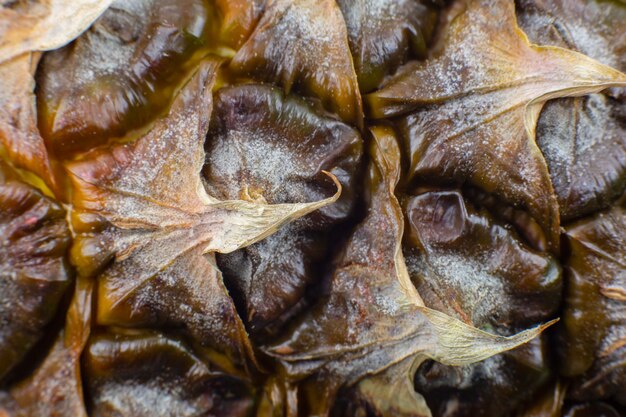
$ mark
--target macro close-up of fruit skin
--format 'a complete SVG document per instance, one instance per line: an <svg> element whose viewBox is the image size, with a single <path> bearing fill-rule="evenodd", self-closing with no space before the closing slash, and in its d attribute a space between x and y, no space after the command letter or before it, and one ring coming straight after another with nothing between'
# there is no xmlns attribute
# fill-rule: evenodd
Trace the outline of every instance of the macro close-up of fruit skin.
<svg viewBox="0 0 626 417"><path fill-rule="evenodd" d="M626 417L626 1L615 0L0 0L0 417Z"/></svg>

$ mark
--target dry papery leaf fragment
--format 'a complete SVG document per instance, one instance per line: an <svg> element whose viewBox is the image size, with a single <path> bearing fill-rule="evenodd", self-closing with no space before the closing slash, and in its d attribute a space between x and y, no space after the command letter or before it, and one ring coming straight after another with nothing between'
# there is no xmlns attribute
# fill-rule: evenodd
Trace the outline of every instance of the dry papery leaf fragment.
<svg viewBox="0 0 626 417"><path fill-rule="evenodd" d="M407 226L403 244L403 250L409 275L426 305L480 329L505 336L557 317L562 289L561 269L557 260L548 253L531 249L507 223L495 219L488 210L478 208L458 189L426 189L415 195L401 196ZM481 362L458 367L448 366L431 361L425 362L416 370L415 389L424 396L433 414L440 417L505 416L537 395L545 385L551 370L548 338L541 337L515 349L491 357Z"/></svg>
<svg viewBox="0 0 626 417"><path fill-rule="evenodd" d="M215 252L230 252L263 239L286 223L331 203L338 198L341 188L337 181L338 192L333 196L313 203L271 205L239 200L219 201L207 194L200 179L200 172L205 159L203 147L208 128L212 104L212 87L219 62L209 59L203 63L175 98L168 115L158 120L147 134L133 143L117 145L91 153L79 161L67 163L66 168L73 185L73 225L77 235L72 254L80 275L97 277L98 293L96 323L103 325L116 325L124 327L168 326L181 328L201 344L227 355L232 361L242 364L251 354L251 348L244 328L215 265Z"/></svg>
<svg viewBox="0 0 626 417"><path fill-rule="evenodd" d="M111 4L113 0L36 0L25 2L4 2L0 7L0 63L28 52L52 50L63 46L78 36L93 23L102 12Z"/></svg>
<svg viewBox="0 0 626 417"><path fill-rule="evenodd" d="M404 223L402 211L393 191L399 178L399 148L394 135L388 127L374 127L369 151L372 161L367 172L369 214L355 229L336 264L327 295L304 314L284 340L266 348L267 353L275 357L284 369L289 410L298 410L297 399L305 401L299 405L302 415L326 416L330 412L339 389L357 384L363 398L371 398L373 408L383 416L398 416L431 415L423 399L413 388L413 375L416 367L428 357L450 365L469 364L521 345L536 336L553 322L506 337L486 333L445 314L426 307L409 278L403 258L401 244Z"/></svg>
<svg viewBox="0 0 626 417"><path fill-rule="evenodd" d="M559 97L581 96L611 87L626 85L626 75L581 54L558 47L532 45L517 25L513 1L468 0L465 6L447 27L440 53L427 61L407 63L380 90L365 96L371 117L377 118L401 116L399 122L410 159L409 180L416 181L436 178L463 183L467 182L494 194L506 202L526 209L541 225L548 237L549 246L553 251L558 248L560 227L558 203L544 158L535 142L535 129L540 111L547 100Z"/></svg>
<svg viewBox="0 0 626 417"><path fill-rule="evenodd" d="M320 267L336 232L337 225L349 219L354 207L359 187L362 147L362 138L357 130L332 117L299 97L286 94L277 87L252 83L222 88L216 92L211 124L205 145L206 157L203 173L208 193L220 199L242 199L273 204L312 201L322 199L334 190L335 185L323 171L328 171L337 177L342 185L342 194L338 201L282 228L278 232L255 244L229 254L217 255L218 265L223 272L227 286L243 300L248 328L252 335L267 333L280 325L282 317L290 313L304 299L306 287L317 281Z"/></svg>

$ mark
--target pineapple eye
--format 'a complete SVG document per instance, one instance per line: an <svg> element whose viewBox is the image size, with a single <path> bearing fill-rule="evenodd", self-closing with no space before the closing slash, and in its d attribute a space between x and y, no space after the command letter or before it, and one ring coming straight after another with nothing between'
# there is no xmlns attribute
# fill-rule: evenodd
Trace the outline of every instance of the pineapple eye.
<svg viewBox="0 0 626 417"><path fill-rule="evenodd" d="M323 171L328 171L346 179L342 181L347 188L337 204L322 209L320 217L326 218L326 222L347 217L351 207L354 191L350 192L362 151L361 137L357 130L331 117L319 108L294 95L287 95L277 88L260 84L247 84L220 89L216 94L212 118L205 146L206 158L203 173L209 193L222 199L258 199L271 203L302 202L320 199L332 193L335 187Z"/></svg>
<svg viewBox="0 0 626 417"><path fill-rule="evenodd" d="M253 404L250 389L241 379L222 373L218 367L199 358L179 339L148 331L104 332L93 335L85 351L84 364L91 409L94 416L118 415L144 417L154 416L157 409L160 416L170 415L179 417L206 415L242 417L249 415Z"/></svg>
<svg viewBox="0 0 626 417"><path fill-rule="evenodd" d="M626 0L0 0L0 417L251 417L618 417L626 413Z"/></svg>
<svg viewBox="0 0 626 417"><path fill-rule="evenodd" d="M537 142L545 158L559 204L561 218L564 223L608 207L623 193L626 188L626 150L626 97L620 100L601 93L597 93L586 97L554 100L547 104L540 117L537 129Z"/></svg>
<svg viewBox="0 0 626 417"><path fill-rule="evenodd" d="M18 180L13 170L0 159L0 338L0 380L18 364L43 335L47 325L55 315L59 303L65 291L72 281L71 271L65 257L70 241L70 233L65 221L65 212L59 205L46 197L32 187Z"/></svg>
<svg viewBox="0 0 626 417"><path fill-rule="evenodd" d="M503 324L502 330L525 327L545 321L555 313L558 308L562 284L560 267L552 255L532 249L510 227L497 221L484 209L478 209L466 201L459 190L425 192L421 195L406 197L405 207L408 229L404 249L410 276L427 305L435 306L477 326L495 328Z"/></svg>
<svg viewBox="0 0 626 417"><path fill-rule="evenodd" d="M358 126L362 125L363 119L361 98L348 43L347 32L341 11L334 0L277 0L267 2L265 7L254 30L232 59L230 67L235 73L260 81L271 82L282 87L288 93L294 90L319 99L327 109L339 115L342 120Z"/></svg>
<svg viewBox="0 0 626 417"><path fill-rule="evenodd" d="M608 90L583 97L564 98L548 102L542 112L537 124L537 143L545 158L558 200L562 222L567 222L610 206L626 190L626 95L626 88ZM626 4L618 2L601 2L595 1L570 3L566 0L558 0L551 2L539 2L532 0L519 1L518 14L519 24L533 42L568 48L580 52L622 71L626 70L626 47L624 25L626 21Z"/></svg>
<svg viewBox="0 0 626 417"><path fill-rule="evenodd" d="M366 93L377 88L385 76L395 71L406 59L410 52L416 57L424 58L434 29L438 15L436 9L426 3L413 0L386 0L380 1L358 0L339 0L337 2L342 11L347 29L351 52L361 92Z"/></svg>
<svg viewBox="0 0 626 417"><path fill-rule="evenodd" d="M213 116L205 147L206 161L203 170L206 187L210 194L221 199L241 199L275 204L314 201L332 193L333 186L323 171L330 172L338 177L344 189L338 202L282 229L277 233L256 244L231 254L218 256L218 263L226 278L244 298L253 332L264 329L298 303L304 294L305 287L315 281L317 266L326 254L326 247L334 227L348 218L354 205L357 176L362 152L361 137L356 130L326 115L300 98L284 94L280 89L264 85L250 84L223 88L216 93Z"/></svg>
<svg viewBox="0 0 626 417"><path fill-rule="evenodd" d="M403 248L410 277L427 306L443 311L484 330L505 334L546 321L557 312L562 285L560 267L552 256L532 249L510 228L498 222L485 210L476 208L466 200L459 190L438 190L404 198L408 229ZM482 362L461 367L454 367L429 362L418 369L415 380L418 391L423 394L436 415L449 417L461 416L506 414L522 404L526 396L542 387L542 378L549 370L545 347L539 338L519 348L493 357ZM526 381L524 393L515 393L520 381ZM451 407L452 403L459 403L459 408Z"/></svg>
<svg viewBox="0 0 626 417"><path fill-rule="evenodd" d="M170 102L173 93L197 59L200 49L207 44L207 23L209 19L209 6L204 0L148 0L134 1L118 0L98 19L90 29L68 46L45 54L38 73L39 128L48 145L58 157L65 158L69 153L88 150L141 126L164 110Z"/></svg>

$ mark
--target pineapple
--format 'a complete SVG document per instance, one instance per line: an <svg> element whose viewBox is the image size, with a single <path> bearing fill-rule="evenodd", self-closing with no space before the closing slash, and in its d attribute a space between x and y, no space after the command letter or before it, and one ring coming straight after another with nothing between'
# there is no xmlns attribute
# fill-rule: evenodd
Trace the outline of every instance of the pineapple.
<svg viewBox="0 0 626 417"><path fill-rule="evenodd" d="M626 4L617 0L142 0L4 0L0 4L0 417L94 416L192 416L571 417L626 416L626 73Z"/></svg>

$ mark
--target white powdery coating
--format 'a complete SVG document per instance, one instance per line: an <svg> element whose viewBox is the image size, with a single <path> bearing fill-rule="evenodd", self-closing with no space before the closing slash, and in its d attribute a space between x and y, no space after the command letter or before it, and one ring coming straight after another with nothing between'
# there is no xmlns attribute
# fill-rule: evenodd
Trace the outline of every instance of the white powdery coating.
<svg viewBox="0 0 626 417"><path fill-rule="evenodd" d="M162 227L169 225L190 225L190 215L203 209L202 199L206 196L200 185L199 173L204 157L199 140L201 136L200 128L202 121L197 111L185 111L160 121L148 136L133 144L124 145L126 154L131 153L129 160L120 165L119 172L113 173L111 181L105 186L116 191L108 195L107 203L104 209L109 215L109 220L115 222L119 220L141 222Z"/></svg>
<svg viewBox="0 0 626 417"><path fill-rule="evenodd" d="M492 48L497 48L501 43L500 37L493 37L490 31L494 25L486 16L479 12L468 12L461 17L462 21L458 23L450 29L450 36L453 41L447 43L445 56L440 59L434 59L426 61L419 70L419 76L425 80L420 84L430 89L430 97L450 97L461 93L472 92L477 89L497 82L502 78L502 74L507 74L511 77L521 76L516 60L516 56L512 55L509 59L503 59L492 52ZM510 41L511 37L509 33L501 35L505 42ZM511 48L518 46L511 44L507 46ZM463 38L462 42L454 41Z"/></svg>
<svg viewBox="0 0 626 417"><path fill-rule="evenodd" d="M86 59L78 60L74 59L72 79L75 85L88 85L96 81L107 80L111 82L119 82L116 77L122 77L131 70L130 66L136 54L135 42L124 42L114 33L110 33L106 27L106 23L112 20L123 26L122 31L131 31L136 34L144 31L146 20L152 0L117 0L111 6L94 24L91 28L76 41L73 48L78 48L78 56L86 55ZM49 91L57 91L65 86L64 77L48 77ZM62 50L52 54L59 54Z"/></svg>
<svg viewBox="0 0 626 417"><path fill-rule="evenodd" d="M507 379L507 364L503 355L499 354L491 357L477 364L477 366L484 375L488 378L491 385L505 385L510 382ZM471 384L471 381L468 381L468 389Z"/></svg>
<svg viewBox="0 0 626 417"><path fill-rule="evenodd" d="M78 61L73 74L75 83L84 85L100 79L106 76L114 76L123 74L128 68L134 54L134 48L128 45L121 44L115 40L100 36L89 42L89 58L87 59Z"/></svg>
<svg viewBox="0 0 626 417"><path fill-rule="evenodd" d="M615 103L611 103L609 98L602 94L594 94L584 98L561 100L548 103L542 113L537 130L537 141L548 164L553 184L560 200L566 201L564 206L568 206L570 201L592 205L599 200L601 204L612 198L611 194L620 191L616 188L621 182L626 169L626 129L614 116Z"/></svg>
<svg viewBox="0 0 626 417"><path fill-rule="evenodd" d="M371 31L382 30L389 26L390 21L399 23L406 20L406 15L399 13L404 11L406 1L390 0L345 0L339 2L350 34L368 37L372 35L371 33L362 33L362 29L366 28Z"/></svg>
<svg viewBox="0 0 626 417"><path fill-rule="evenodd" d="M603 204L615 196L610 193L620 193L616 188L626 171L626 131L615 118L613 109L619 104L612 103L603 94L593 94L583 99L565 99L547 103L540 117L537 130L537 141L546 159L554 187L559 198L563 218L580 215L582 210L588 210L598 203ZM618 12L619 6L578 1L574 2L557 1L549 5L547 10L537 9L533 6L523 7L519 15L520 24L534 43L559 46L578 51L612 67L624 70L620 49L626 36L619 38L618 29L604 23L618 18L609 14Z"/></svg>
<svg viewBox="0 0 626 417"><path fill-rule="evenodd" d="M461 254L440 251L436 251L428 256L407 256L407 266L411 276L421 275L432 289L438 294L445 294L451 290L459 293L462 296L454 301L462 304L463 311L471 312L470 320L474 323L488 323L495 317L500 316L503 310L509 303L506 289L501 278L488 268L489 263L486 256L468 256Z"/></svg>
<svg viewBox="0 0 626 417"><path fill-rule="evenodd" d="M142 146L141 149L145 151L135 157L127 167L125 174L116 181L115 186L118 190L136 193L141 192L152 194L157 189L160 194L173 196L193 180L183 175L190 171L189 166L198 167L198 172L202 159L198 147L190 146L188 142L197 140L200 123L200 116L195 112L186 112L178 117L171 117L164 123L165 129L158 129L157 133L158 139L150 141L149 146ZM156 187L153 181L159 181L159 187ZM178 165L184 165L182 168Z"/></svg>
<svg viewBox="0 0 626 417"><path fill-rule="evenodd" d="M351 89L356 85L347 38L347 32L341 12L333 0L276 0L267 9L252 36L235 57L233 62L255 60L258 55L262 55L266 66L272 76L288 84L297 83L308 80L319 87L329 90L334 88Z"/></svg>
<svg viewBox="0 0 626 417"><path fill-rule="evenodd" d="M305 166L301 163L307 161L303 154L299 156L295 146L282 145L286 139L277 136L275 132L262 129L252 134L248 129L238 130L236 128L228 131L228 137L223 140L216 140L215 145L207 155L207 163L213 171L224 177L228 177L228 183L239 183L243 186L257 186L262 185L263 192L276 196L278 200L283 200L294 193L299 194L300 187L298 183L294 184L290 179L298 170L302 171ZM251 179L246 177L245 173L248 169L252 170L255 177L263 180L263 184L251 184ZM259 140L249 140L251 134L259 138ZM302 150L311 153L316 150L310 149Z"/></svg>
<svg viewBox="0 0 626 417"><path fill-rule="evenodd" d="M602 156L604 152L610 151L610 146L615 138L614 135L619 132L619 127L616 121L611 115L611 109L606 96L595 94L588 97L580 106L580 112L571 101L547 106L542 113L538 133L540 134L541 148L552 169L557 168L571 168L572 164L582 161L586 162L585 165L593 165L596 154ZM569 110L565 115L563 110Z"/></svg>
<svg viewBox="0 0 626 417"><path fill-rule="evenodd" d="M205 411L207 407L198 407L202 405L185 399L186 391L184 385L176 383L171 380L163 381L160 376L152 380L137 382L116 383L115 381L103 385L99 390L96 405L106 405L106 410L129 411L136 416L167 416L188 417L197 416L200 412Z"/></svg>
<svg viewBox="0 0 626 417"><path fill-rule="evenodd" d="M604 64L615 68L619 68L619 60L612 48L612 45L608 44L603 35L587 25L589 25L581 19L571 19L567 22L570 24L569 29L576 47L579 51L595 59Z"/></svg>
<svg viewBox="0 0 626 417"><path fill-rule="evenodd" d="M332 32L332 27L325 21L324 16L320 14L316 4L320 0L301 0L293 4L285 5L284 13L278 23L277 29L279 33L283 33L286 38L298 42L304 47L316 51L316 47L318 43L330 44L334 39Z"/></svg>

